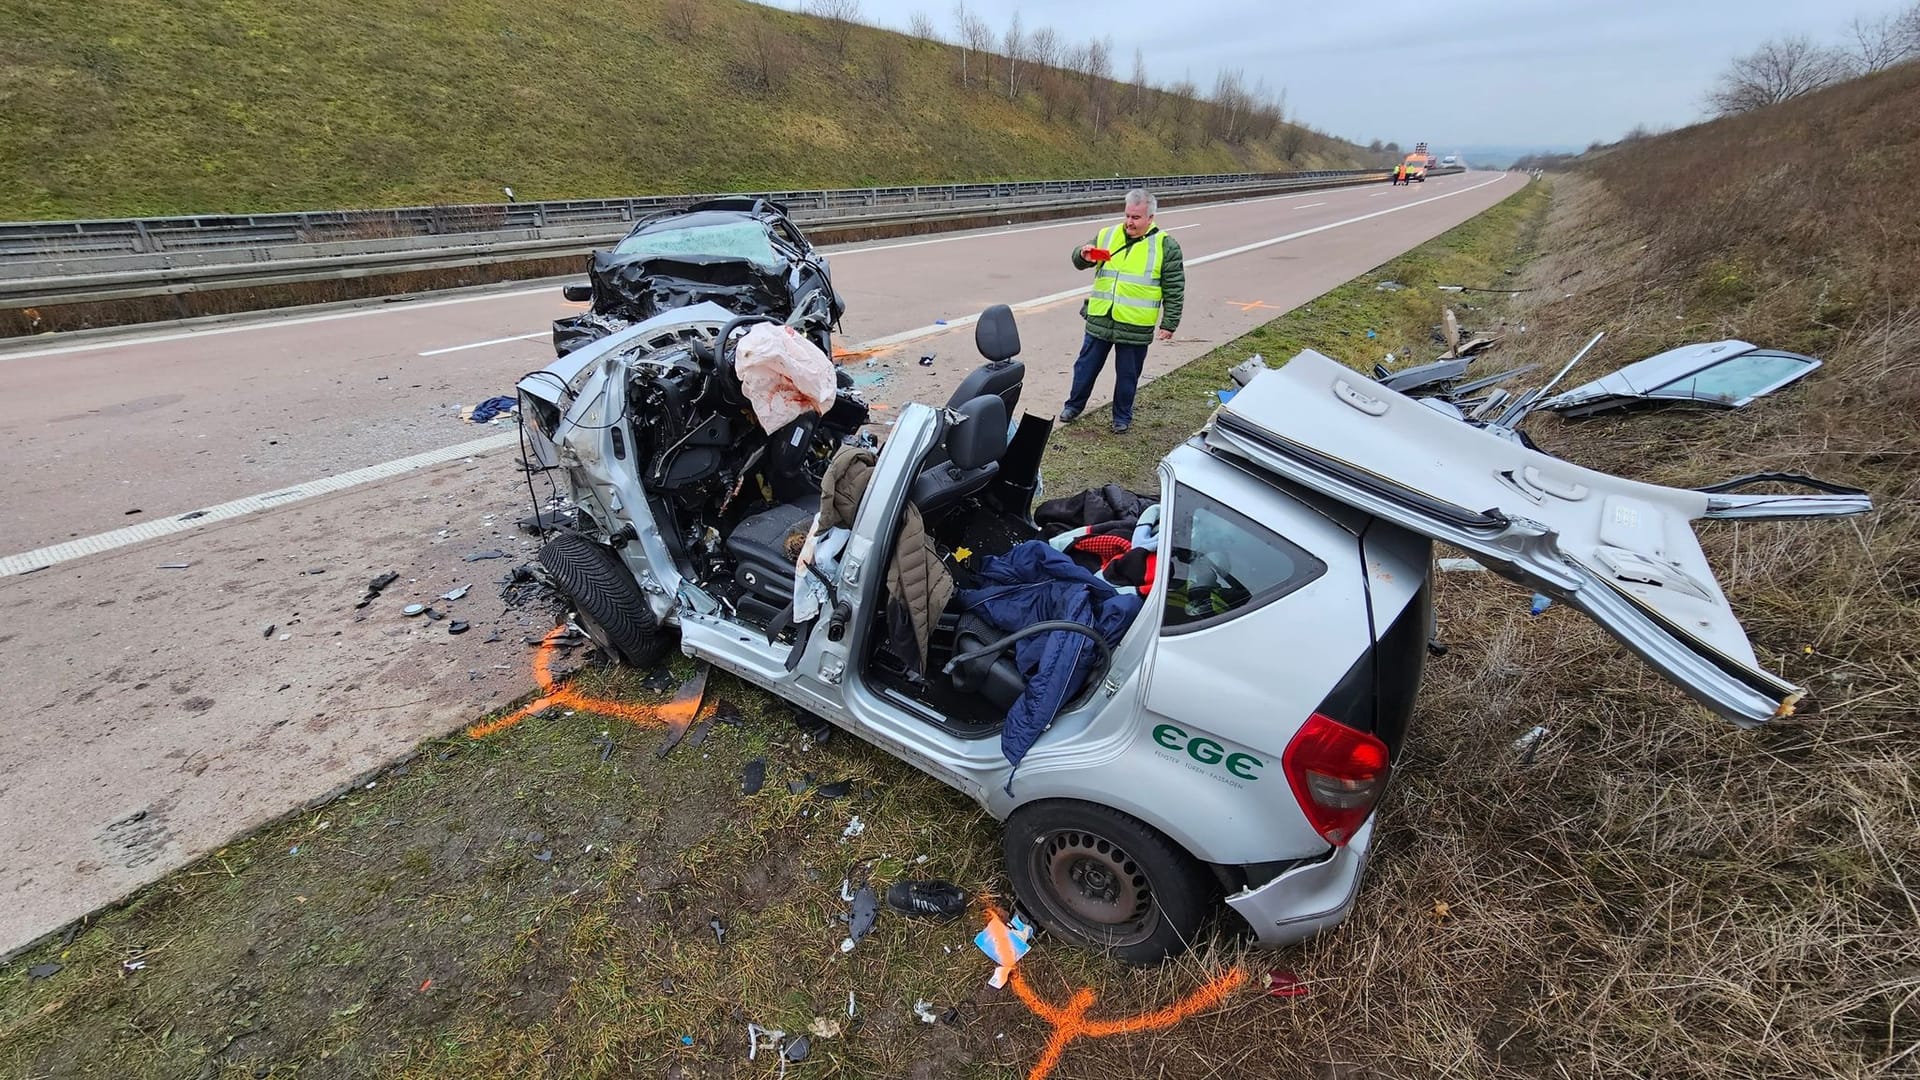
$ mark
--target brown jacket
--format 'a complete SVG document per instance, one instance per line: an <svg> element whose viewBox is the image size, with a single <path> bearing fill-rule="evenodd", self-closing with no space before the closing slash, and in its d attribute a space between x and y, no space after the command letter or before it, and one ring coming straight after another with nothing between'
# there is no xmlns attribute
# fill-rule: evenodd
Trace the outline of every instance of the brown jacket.
<svg viewBox="0 0 1920 1080"><path fill-rule="evenodd" d="M886 573L889 595L905 604L914 629L922 670L925 666L930 634L955 590L952 578L926 534L918 507L907 504ZM820 528L851 527L860 502L870 482L876 459L874 452L863 448L847 447L840 450L823 476L821 486Z"/></svg>

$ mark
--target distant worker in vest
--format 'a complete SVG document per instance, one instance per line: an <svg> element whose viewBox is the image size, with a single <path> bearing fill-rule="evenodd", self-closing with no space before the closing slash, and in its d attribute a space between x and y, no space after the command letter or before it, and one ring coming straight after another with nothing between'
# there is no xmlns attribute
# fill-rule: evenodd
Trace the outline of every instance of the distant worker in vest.
<svg viewBox="0 0 1920 1080"><path fill-rule="evenodd" d="M1136 189L1126 193L1123 222L1102 230L1093 243L1079 246L1072 254L1073 265L1079 270L1096 269L1091 294L1083 309L1085 336L1074 366L1071 393L1057 417L1061 423L1073 423L1084 411L1110 350L1115 361L1112 431L1121 435L1131 428L1137 386L1150 342L1171 340L1183 314L1184 272L1181 249L1176 240L1155 226L1156 200L1146 190Z"/></svg>
<svg viewBox="0 0 1920 1080"><path fill-rule="evenodd" d="M1406 167L1404 161L1396 166L1392 185L1400 185L1405 183Z"/></svg>

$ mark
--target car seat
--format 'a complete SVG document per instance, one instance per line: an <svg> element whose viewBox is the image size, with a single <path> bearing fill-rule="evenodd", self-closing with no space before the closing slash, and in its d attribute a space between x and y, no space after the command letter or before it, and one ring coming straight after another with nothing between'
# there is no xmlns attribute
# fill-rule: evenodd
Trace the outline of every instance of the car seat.
<svg viewBox="0 0 1920 1080"><path fill-rule="evenodd" d="M1024 364L1016 359L1021 347L1017 326L1009 306L1002 304L986 308L976 324L976 348L987 362L969 373L949 398L948 407L955 408L983 394L990 394L1002 398L1008 418L1015 415L1024 380Z"/></svg>
<svg viewBox="0 0 1920 1080"><path fill-rule="evenodd" d="M936 515L985 488L999 472L999 459L1007 449L1008 417L1004 398L984 393L965 402L946 419L941 448L946 452L935 462L933 454L912 485L908 499L926 516Z"/></svg>

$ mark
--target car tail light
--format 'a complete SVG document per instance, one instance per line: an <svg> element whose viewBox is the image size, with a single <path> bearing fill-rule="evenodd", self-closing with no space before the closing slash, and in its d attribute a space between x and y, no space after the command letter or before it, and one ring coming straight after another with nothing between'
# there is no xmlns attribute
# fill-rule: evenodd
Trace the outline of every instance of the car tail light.
<svg viewBox="0 0 1920 1080"><path fill-rule="evenodd" d="M1281 762L1295 797L1311 824L1329 843L1344 847L1372 811L1384 789L1390 769L1387 746L1372 735L1354 729L1317 712L1312 715L1288 745Z"/></svg>

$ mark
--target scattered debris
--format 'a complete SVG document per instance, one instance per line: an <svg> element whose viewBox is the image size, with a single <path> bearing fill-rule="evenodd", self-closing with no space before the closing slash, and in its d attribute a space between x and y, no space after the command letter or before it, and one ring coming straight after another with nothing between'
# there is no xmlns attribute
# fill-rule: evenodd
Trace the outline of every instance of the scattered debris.
<svg viewBox="0 0 1920 1080"><path fill-rule="evenodd" d="M29 967L27 973L30 979L36 981L48 978L63 970L63 964L56 962L47 962Z"/></svg>
<svg viewBox="0 0 1920 1080"><path fill-rule="evenodd" d="M1309 991L1297 974L1287 969L1275 968L1266 973L1264 980L1264 991L1269 997L1286 998L1303 996Z"/></svg>
<svg viewBox="0 0 1920 1080"><path fill-rule="evenodd" d="M658 714L668 724L668 735L655 753L663 759L683 739L699 710L705 692L709 667L704 662L696 665L694 672L680 687L673 700L661 707Z"/></svg>
<svg viewBox="0 0 1920 1080"><path fill-rule="evenodd" d="M841 841L845 841L859 836L864 833L866 826L860 816L854 815L841 834Z"/></svg>
<svg viewBox="0 0 1920 1080"><path fill-rule="evenodd" d="M466 632L471 628L468 622L458 620L454 620L449 624L448 631L449 635L458 635Z"/></svg>
<svg viewBox="0 0 1920 1080"><path fill-rule="evenodd" d="M989 913L987 926L976 934L973 942L997 965L988 985L998 989L1004 987L1015 965L1031 948L1032 930L1017 913L1010 922L1004 920L996 910Z"/></svg>
<svg viewBox="0 0 1920 1080"><path fill-rule="evenodd" d="M562 510L543 511L520 518L517 523L519 528L530 535L541 536L560 528L573 528L577 522L577 512L571 508Z"/></svg>
<svg viewBox="0 0 1920 1080"><path fill-rule="evenodd" d="M1803 378L1823 364L1812 356L1758 347L1738 339L1682 346L1625 366L1599 379L1537 402L1538 407L1573 417L1639 404L1681 401L1737 409Z"/></svg>
<svg viewBox="0 0 1920 1080"><path fill-rule="evenodd" d="M271 638L278 628L277 624L269 623L263 629L263 638Z"/></svg>
<svg viewBox="0 0 1920 1080"><path fill-rule="evenodd" d="M939 1018L932 1010L932 1002L922 999L916 1001L913 1007L914 1015L927 1024L936 1024Z"/></svg>
<svg viewBox="0 0 1920 1080"><path fill-rule="evenodd" d="M470 563L479 561L504 558L508 557L506 552L498 549L488 549L488 550L472 552L463 556L463 560Z"/></svg>
<svg viewBox="0 0 1920 1080"><path fill-rule="evenodd" d="M463 598L471 588L471 583L463 584L441 595L440 599L448 601L457 601Z"/></svg>
<svg viewBox="0 0 1920 1080"><path fill-rule="evenodd" d="M760 1050L776 1051L785 1036L785 1032L777 1029L764 1028L754 1023L749 1023L747 1030L749 1042L749 1061L753 1061Z"/></svg>
<svg viewBox="0 0 1920 1080"><path fill-rule="evenodd" d="M183 570L191 567L192 563L168 563L168 564L159 564L158 569L175 570Z"/></svg>
<svg viewBox="0 0 1920 1080"><path fill-rule="evenodd" d="M766 770L766 762L764 758L759 758L747 763L742 769L742 793L746 795L757 794L764 786Z"/></svg>
<svg viewBox="0 0 1920 1080"><path fill-rule="evenodd" d="M1536 725L1513 743L1513 749L1520 757L1520 764L1533 764L1538 748L1550 732L1546 726Z"/></svg>
<svg viewBox="0 0 1920 1080"><path fill-rule="evenodd" d="M545 863L551 862L553 856L551 848L547 848L533 855L534 860Z"/></svg>
<svg viewBox="0 0 1920 1080"><path fill-rule="evenodd" d="M1375 287L1376 291L1390 292L1404 290L1406 286L1396 281L1388 280L1384 280L1377 283Z"/></svg>
<svg viewBox="0 0 1920 1080"><path fill-rule="evenodd" d="M1469 558L1448 557L1436 559L1436 568L1442 572L1480 572L1485 571L1486 567L1476 560Z"/></svg>
<svg viewBox="0 0 1920 1080"><path fill-rule="evenodd" d="M841 1025L838 1021L822 1017L816 1017L809 1026L809 1033L817 1038L828 1039L839 1037L843 1031Z"/></svg>
<svg viewBox="0 0 1920 1080"><path fill-rule="evenodd" d="M412 617L424 614L428 609L427 605L420 603L413 603L405 606L401 611L402 616Z"/></svg>
<svg viewBox="0 0 1920 1080"><path fill-rule="evenodd" d="M854 781L850 778L829 784L817 786L814 793L819 797L831 800L843 798L849 794Z"/></svg>
<svg viewBox="0 0 1920 1080"><path fill-rule="evenodd" d="M711 917L708 924L716 939L716 944L724 944L727 931L725 926L717 916Z"/></svg>
<svg viewBox="0 0 1920 1080"><path fill-rule="evenodd" d="M920 357L918 362L920 366L932 367L935 362L935 354L928 354Z"/></svg>
<svg viewBox="0 0 1920 1080"><path fill-rule="evenodd" d="M806 1036L798 1036L784 1049L783 1056L786 1061L797 1063L806 1059L809 1055L811 1047L809 1040Z"/></svg>
<svg viewBox="0 0 1920 1080"><path fill-rule="evenodd" d="M367 587L367 592L363 599L356 604L356 608L365 608L381 595L384 589L399 579L399 574L395 572L388 572L370 580Z"/></svg>
<svg viewBox="0 0 1920 1080"><path fill-rule="evenodd" d="M888 890L886 900L888 908L905 915L919 917L951 918L965 912L969 898L968 893L953 883L942 880L907 880L894 883Z"/></svg>
<svg viewBox="0 0 1920 1080"><path fill-rule="evenodd" d="M497 396L485 400L475 405L463 418L474 424L485 424L506 413L513 412L517 407L517 399L509 396Z"/></svg>
<svg viewBox="0 0 1920 1080"><path fill-rule="evenodd" d="M208 515L210 511L204 509L200 509L179 516L178 520L183 521L195 520Z"/></svg>
<svg viewBox="0 0 1920 1080"><path fill-rule="evenodd" d="M844 953L852 951L856 944L871 932L877 921L879 906L877 894L871 886L863 886L851 896L852 910L849 919L849 936L841 942L840 950ZM847 894L843 883L843 896Z"/></svg>
<svg viewBox="0 0 1920 1080"><path fill-rule="evenodd" d="M677 685L677 681L669 668L662 666L654 669L641 678L640 686L644 689L655 692L664 692L672 689Z"/></svg>

